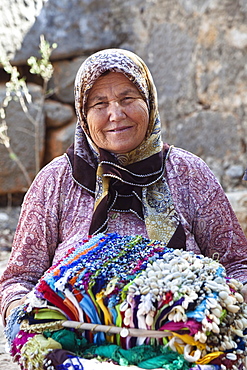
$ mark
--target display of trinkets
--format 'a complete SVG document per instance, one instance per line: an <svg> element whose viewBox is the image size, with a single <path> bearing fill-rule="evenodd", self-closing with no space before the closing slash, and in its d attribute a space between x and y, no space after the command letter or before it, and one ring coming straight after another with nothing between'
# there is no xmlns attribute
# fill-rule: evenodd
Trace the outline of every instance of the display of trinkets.
<svg viewBox="0 0 247 370"><path fill-rule="evenodd" d="M170 364L158 362L157 366L166 369L229 369L236 370L247 368L246 356L247 306L241 294L242 283L226 275L224 267L213 259L187 251L170 249L162 242L149 240L141 236L122 236L114 234L97 234L78 244L68 252L64 259L47 271L30 294L18 317L20 331L15 339L9 339L12 354L25 370L32 367L27 364L32 362L27 347L43 341L35 335L42 335L49 343L45 342L37 351L41 354L35 365L38 369L44 359L48 364L46 356L53 350L68 349L56 338L51 339L47 332L59 334L65 328L76 336L77 343L83 339L76 351L77 361L85 356L85 342L99 348L113 344L129 352L140 345L158 348L161 356L166 351L166 362L169 354L177 354L176 366L173 358ZM18 336L27 338L19 343ZM138 362L129 364L141 366ZM177 361L181 359L179 367Z"/></svg>

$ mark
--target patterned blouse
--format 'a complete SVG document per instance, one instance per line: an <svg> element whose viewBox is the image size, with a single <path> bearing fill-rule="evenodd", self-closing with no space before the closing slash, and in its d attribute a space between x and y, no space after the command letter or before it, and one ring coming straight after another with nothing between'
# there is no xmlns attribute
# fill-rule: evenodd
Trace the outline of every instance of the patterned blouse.
<svg viewBox="0 0 247 370"><path fill-rule="evenodd" d="M15 236L11 256L6 269L1 278L1 309L2 315L10 302L20 298L30 291L50 265L61 259L68 249L77 242L87 237L93 212L94 198L90 195L72 178L71 167L66 155L55 159L40 171L26 195ZM247 281L247 241L227 198L218 182L206 164L198 157L181 149L173 148L166 162L166 170L165 177L169 186L174 206L182 224L186 235L186 249L219 260L226 268L228 275L238 279L243 282ZM131 235L140 234L147 237L146 224L133 214L129 213L111 212L108 224L108 232L116 232L122 235Z"/></svg>

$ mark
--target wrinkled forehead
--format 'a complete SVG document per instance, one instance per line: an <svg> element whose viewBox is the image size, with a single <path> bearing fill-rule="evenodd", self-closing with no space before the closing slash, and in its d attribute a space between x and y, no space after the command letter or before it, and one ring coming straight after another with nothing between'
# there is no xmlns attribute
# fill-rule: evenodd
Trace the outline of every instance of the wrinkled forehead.
<svg viewBox="0 0 247 370"><path fill-rule="evenodd" d="M140 92L149 107L149 93L146 72L139 60L135 54L128 52L133 58L124 54L124 51L121 52L114 49L109 49L97 53L86 59L78 71L75 81L75 101L76 109L79 115L83 115L81 118L85 120L85 108L89 91L97 79L106 71L119 72L124 74L130 81L134 83Z"/></svg>

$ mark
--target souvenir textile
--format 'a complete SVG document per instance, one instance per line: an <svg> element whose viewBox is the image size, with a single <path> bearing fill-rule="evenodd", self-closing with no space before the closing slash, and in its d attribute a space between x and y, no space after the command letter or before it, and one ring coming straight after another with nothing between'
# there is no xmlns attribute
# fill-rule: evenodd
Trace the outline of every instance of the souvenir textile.
<svg viewBox="0 0 247 370"><path fill-rule="evenodd" d="M24 369L28 369L27 361L31 349L35 347L35 358L30 360L33 366L39 369L42 357L45 369L98 369L101 361L109 361L112 366L136 366L147 369L162 368L168 370L211 370L226 369L239 370L247 368L246 356L247 306L241 294L242 283L226 275L224 267L213 259L187 251L167 248L164 242L147 239L141 236L123 236L113 233L92 236L71 248L64 258L46 272L29 295L23 308L12 312L8 319L9 324L18 323L20 330L15 339L8 333L10 346L15 359ZM42 343L38 346L39 338L42 338Z"/></svg>

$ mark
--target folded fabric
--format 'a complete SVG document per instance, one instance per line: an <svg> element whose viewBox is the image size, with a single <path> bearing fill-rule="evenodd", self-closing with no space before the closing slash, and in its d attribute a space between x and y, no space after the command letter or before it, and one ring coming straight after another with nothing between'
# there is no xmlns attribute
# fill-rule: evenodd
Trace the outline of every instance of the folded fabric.
<svg viewBox="0 0 247 370"><path fill-rule="evenodd" d="M19 313L20 329L28 333L42 334L47 340L52 339L61 346L63 357L60 365L71 367L72 358L84 367L84 357L96 356L104 360L112 361L124 366L131 365L149 369L162 367L167 370L180 369L217 369L222 363L228 369L243 369L246 364L247 347L246 343L247 321L247 307L241 294L242 283L227 276L224 267L214 260L188 251L169 249L162 241L150 240L139 235L131 236L121 236L115 233L95 235L74 246L61 261L47 271L30 294L24 307ZM130 329L141 329L145 331L144 336L130 336ZM75 321L73 329L63 329L64 320ZM165 338L160 338L149 334L154 330L165 333ZM111 334L111 326L120 327L119 334ZM81 331L84 323L91 324L91 330ZM53 350L44 356L51 363ZM100 325L106 325L108 329L101 331L95 329ZM17 362L21 363L21 354L19 350ZM90 367L92 363L85 361L86 366Z"/></svg>

